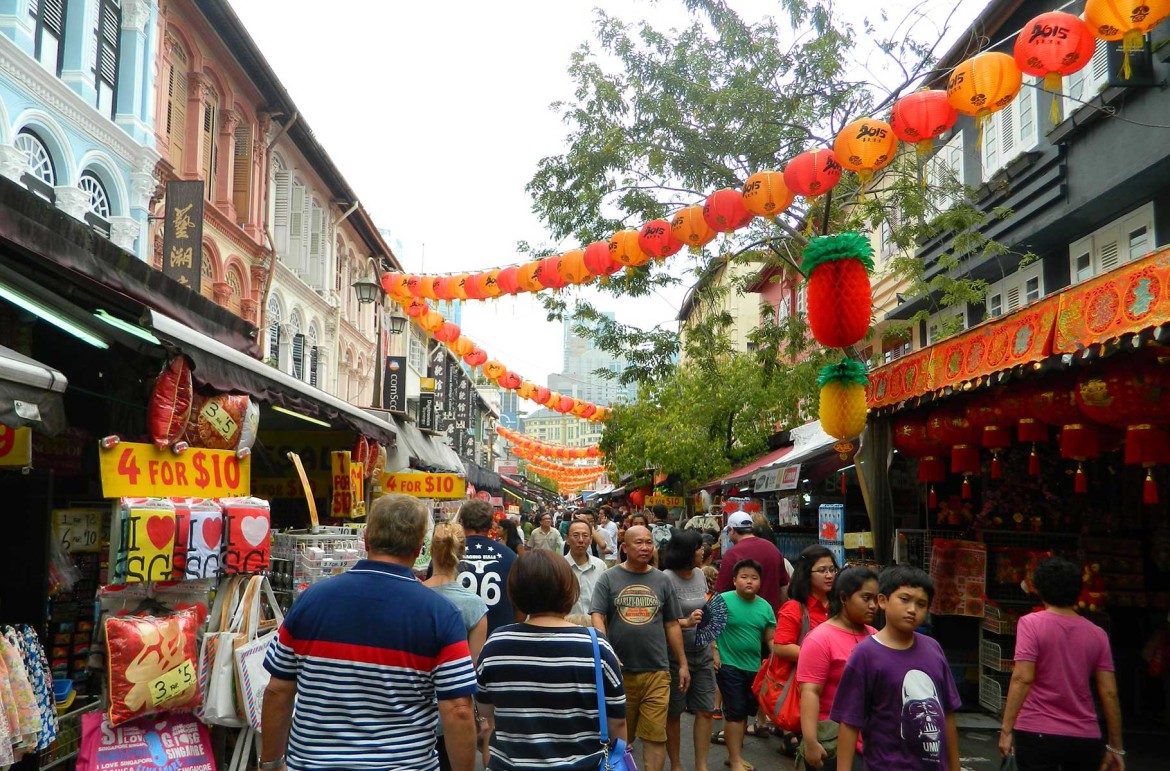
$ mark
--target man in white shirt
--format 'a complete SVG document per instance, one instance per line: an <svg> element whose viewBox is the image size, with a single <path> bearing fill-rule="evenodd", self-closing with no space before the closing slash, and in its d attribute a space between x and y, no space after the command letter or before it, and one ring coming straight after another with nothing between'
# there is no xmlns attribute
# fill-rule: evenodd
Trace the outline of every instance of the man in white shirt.
<svg viewBox="0 0 1170 771"><path fill-rule="evenodd" d="M571 611L571 615L580 615L589 620L591 602L594 589L598 580L607 568L605 562L589 553L592 540L592 526L585 520L575 520L568 527L568 540L569 550L565 557L578 582L579 588L578 598Z"/></svg>
<svg viewBox="0 0 1170 771"><path fill-rule="evenodd" d="M560 532L552 527L552 516L547 512L541 515L539 522L539 528L535 529L530 536L528 546L534 549L542 549L553 552L555 554L561 553L563 543Z"/></svg>
<svg viewBox="0 0 1170 771"><path fill-rule="evenodd" d="M598 529L605 541L608 551L605 555L604 560L607 567L612 567L617 563L618 557L617 538L618 532L618 528L616 523L612 521L611 510L608 506L604 506L599 510L600 523Z"/></svg>

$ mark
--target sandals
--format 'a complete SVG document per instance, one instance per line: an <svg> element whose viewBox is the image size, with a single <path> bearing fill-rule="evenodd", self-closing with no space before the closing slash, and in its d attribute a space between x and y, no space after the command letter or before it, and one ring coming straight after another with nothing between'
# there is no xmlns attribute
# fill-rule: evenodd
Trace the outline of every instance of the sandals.
<svg viewBox="0 0 1170 771"><path fill-rule="evenodd" d="M754 723L745 727L745 735L750 736L767 738L771 735L771 731L770 727L761 725L758 723Z"/></svg>
<svg viewBox="0 0 1170 771"><path fill-rule="evenodd" d="M743 760L742 763L746 771L754 771L754 767L751 763L746 760ZM725 760L724 766L728 767L732 766L730 760Z"/></svg>
<svg viewBox="0 0 1170 771"><path fill-rule="evenodd" d="M712 735L711 739L711 743L714 744L725 745L726 743L724 732L722 729Z"/></svg>

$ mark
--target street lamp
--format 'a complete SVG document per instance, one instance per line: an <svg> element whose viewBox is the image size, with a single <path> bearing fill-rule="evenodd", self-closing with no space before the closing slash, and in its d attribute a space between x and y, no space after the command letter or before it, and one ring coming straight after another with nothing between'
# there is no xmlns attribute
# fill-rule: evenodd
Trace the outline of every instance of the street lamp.
<svg viewBox="0 0 1170 771"><path fill-rule="evenodd" d="M378 267L373 258L368 260L373 280L363 278L352 283L359 305L377 304L375 311L376 337L376 351L373 396L373 407L382 408L382 370L385 365L385 358L382 348L382 300L385 293L378 279ZM406 328L407 320L405 316L395 313L390 315L388 333L393 334L401 334Z"/></svg>

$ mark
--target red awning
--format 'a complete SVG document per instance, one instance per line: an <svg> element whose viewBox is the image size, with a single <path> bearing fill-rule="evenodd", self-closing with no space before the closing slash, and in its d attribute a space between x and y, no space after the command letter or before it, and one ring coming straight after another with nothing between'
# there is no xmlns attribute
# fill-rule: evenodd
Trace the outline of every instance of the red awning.
<svg viewBox="0 0 1170 771"><path fill-rule="evenodd" d="M750 480L752 473L762 467L779 460L793 450L793 444L772 451L733 471L723 477L710 481L702 486L706 488L721 486L727 484Z"/></svg>

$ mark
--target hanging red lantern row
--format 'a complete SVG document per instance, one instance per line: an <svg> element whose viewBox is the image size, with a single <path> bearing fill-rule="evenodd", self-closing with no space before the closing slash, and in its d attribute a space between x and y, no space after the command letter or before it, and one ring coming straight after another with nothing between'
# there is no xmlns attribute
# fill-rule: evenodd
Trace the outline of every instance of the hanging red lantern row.
<svg viewBox="0 0 1170 771"><path fill-rule="evenodd" d="M525 448L549 457L573 459L593 458L602 457L602 453L596 445L584 447L571 447L545 442L497 424L496 430L499 435L516 446Z"/></svg>

